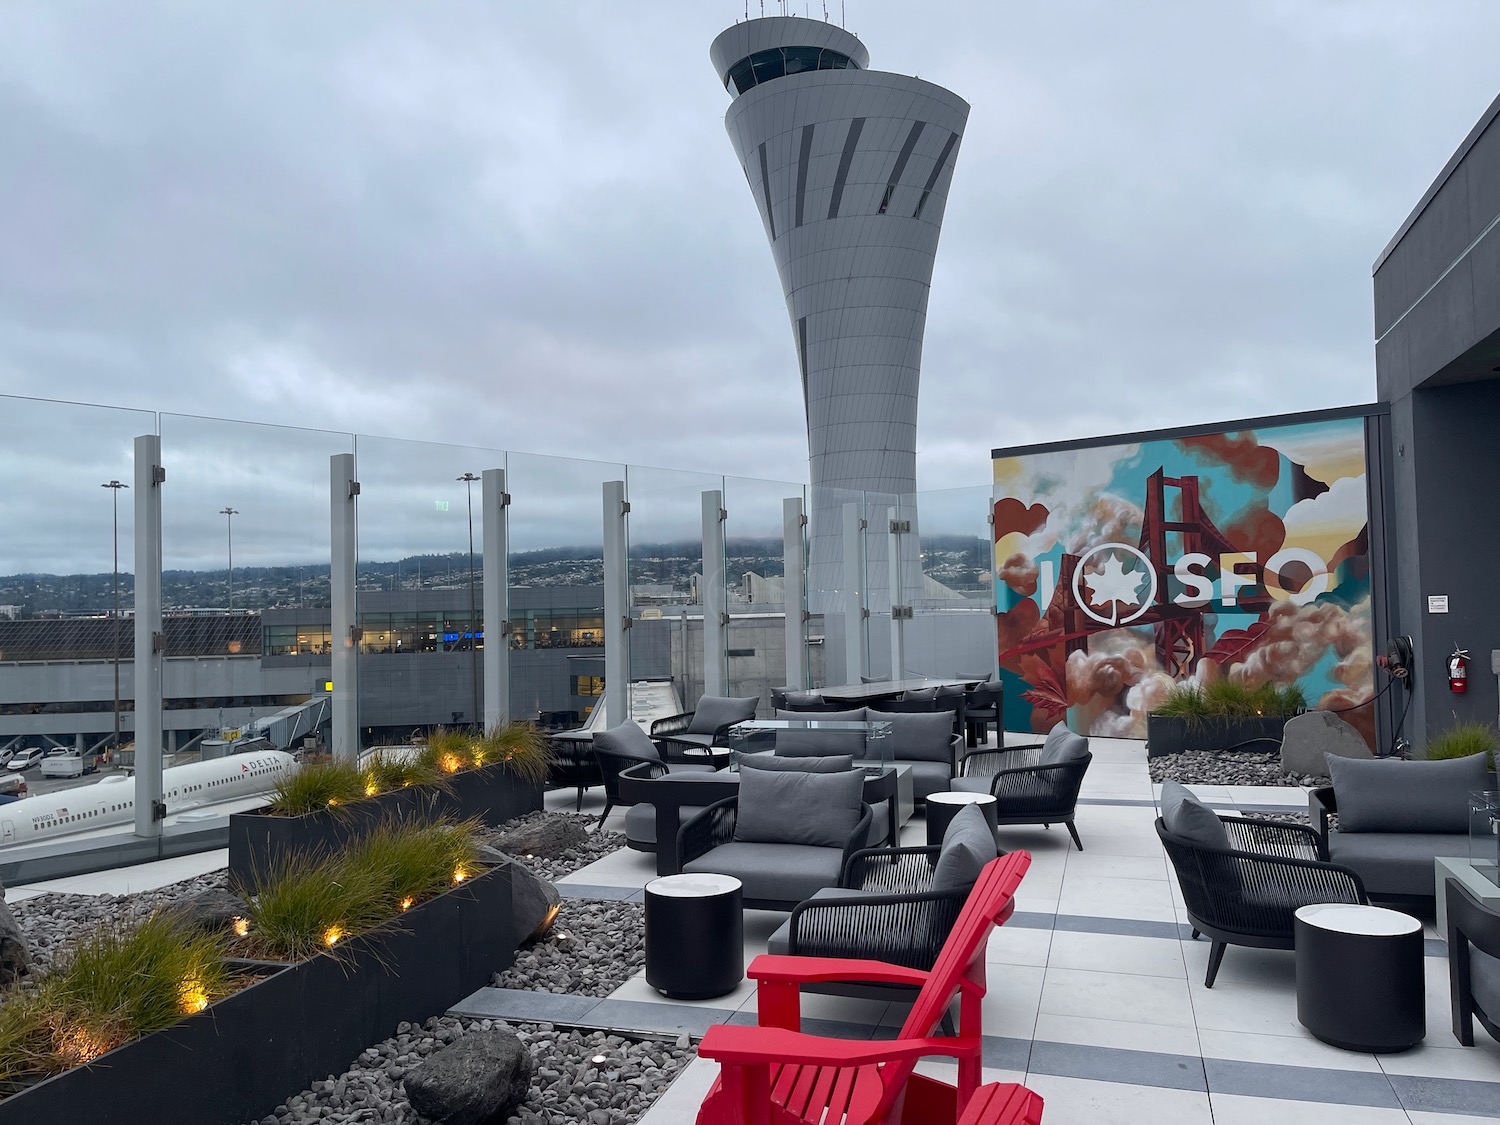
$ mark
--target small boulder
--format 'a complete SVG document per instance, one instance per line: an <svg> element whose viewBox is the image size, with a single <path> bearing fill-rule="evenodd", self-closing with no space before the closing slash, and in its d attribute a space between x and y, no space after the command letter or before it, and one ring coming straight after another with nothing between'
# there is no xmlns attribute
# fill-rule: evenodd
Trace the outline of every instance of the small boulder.
<svg viewBox="0 0 1500 1125"><path fill-rule="evenodd" d="M525 1046L512 1031L496 1028L487 1031L475 1029L433 1054L407 1072L404 1078L405 1093L413 1110L439 1125L502 1125L527 1098L534 1063Z"/></svg>
<svg viewBox="0 0 1500 1125"><path fill-rule="evenodd" d="M19 926L8 905L0 900L0 986L8 986L15 983L31 969L32 961Z"/></svg>
<svg viewBox="0 0 1500 1125"><path fill-rule="evenodd" d="M512 894L513 912L523 944L537 939L543 936L560 909L561 899L556 887L550 882L537 876L519 863L512 868Z"/></svg>
<svg viewBox="0 0 1500 1125"><path fill-rule="evenodd" d="M589 838L586 829L569 818L549 818L512 829L495 840L495 847L504 852L517 856L529 855L556 858L585 844Z"/></svg>
<svg viewBox="0 0 1500 1125"><path fill-rule="evenodd" d="M1325 755L1352 758L1371 759L1374 755L1358 731L1336 715L1326 711L1310 711L1287 720L1284 728L1280 759L1283 771L1298 776L1328 776L1329 770Z"/></svg>
<svg viewBox="0 0 1500 1125"><path fill-rule="evenodd" d="M209 931L228 930L236 918L248 918L249 907L245 900L227 891L211 889L190 896L170 908L176 924L181 928Z"/></svg>

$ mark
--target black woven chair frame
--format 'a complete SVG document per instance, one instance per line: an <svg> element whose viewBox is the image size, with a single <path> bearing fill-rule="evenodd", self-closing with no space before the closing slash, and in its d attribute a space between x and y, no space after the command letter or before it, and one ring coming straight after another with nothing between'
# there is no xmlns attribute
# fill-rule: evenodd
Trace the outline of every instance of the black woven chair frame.
<svg viewBox="0 0 1500 1125"><path fill-rule="evenodd" d="M661 777L669 772L669 766L662 761L632 754L622 753L595 746L593 752L598 764L606 795L606 804L599 821L601 826L615 806L627 807L637 802L621 800L619 790L619 776L624 770L644 763L649 767L645 772L648 777Z"/></svg>
<svg viewBox="0 0 1500 1125"><path fill-rule="evenodd" d="M686 735L696 712L686 712L653 721L649 734L652 740L657 742L666 760L684 763L711 763L711 756L705 752L708 745L723 745L730 727L738 724L739 720L721 725L710 735L694 734L686 738L678 738L673 736Z"/></svg>
<svg viewBox="0 0 1500 1125"><path fill-rule="evenodd" d="M739 800L737 795L715 802L681 825L678 834L678 858L682 867L712 850L733 840ZM862 814L845 847L840 865L840 872L847 870L851 856L861 850L857 845L866 839L873 820L873 811L869 803L862 803ZM800 900L764 900L745 897L742 904L748 909L792 910Z"/></svg>
<svg viewBox="0 0 1500 1125"><path fill-rule="evenodd" d="M1213 941L1205 983L1211 989L1227 944L1260 948L1293 949L1293 915L1298 907L1318 903L1367 903L1363 884L1355 871L1306 856L1316 845L1312 829L1232 817L1221 818L1232 841L1256 850L1207 848L1169 833L1158 816L1154 826L1177 876L1195 939L1201 933Z"/></svg>
<svg viewBox="0 0 1500 1125"><path fill-rule="evenodd" d="M990 792L997 798L996 824L1064 824L1078 850L1084 850L1074 821L1078 796L1084 776L1092 759L1091 752L1078 759L1044 765L1038 761L1040 749L1039 745L970 752L963 757L962 769L965 777L991 777ZM995 769L974 769L975 764L982 766L1006 763Z"/></svg>
<svg viewBox="0 0 1500 1125"><path fill-rule="evenodd" d="M931 969L968 896L964 890L941 892L915 892L864 897L857 902L808 900L797 905L791 913L789 950L792 955L874 959L925 970Z"/></svg>
<svg viewBox="0 0 1500 1125"><path fill-rule="evenodd" d="M549 763L548 788L576 787L577 793L575 811L581 812L582 801L585 789L604 782L603 776L590 744L586 742L552 739L549 743L551 758Z"/></svg>
<svg viewBox="0 0 1500 1125"><path fill-rule="evenodd" d="M1500 1041L1500 1013L1486 1013L1475 1004L1472 992L1472 965L1471 944L1486 954L1500 958L1500 915L1487 908L1455 879L1446 880L1445 890L1451 1007L1454 1037L1464 1046L1474 1046L1472 1022L1476 1018L1491 1036Z"/></svg>
<svg viewBox="0 0 1500 1125"><path fill-rule="evenodd" d="M987 740L989 724L995 725L997 746L1004 746L1003 710L1003 686L997 683L987 682L969 690L965 696L965 733L967 746L974 747Z"/></svg>

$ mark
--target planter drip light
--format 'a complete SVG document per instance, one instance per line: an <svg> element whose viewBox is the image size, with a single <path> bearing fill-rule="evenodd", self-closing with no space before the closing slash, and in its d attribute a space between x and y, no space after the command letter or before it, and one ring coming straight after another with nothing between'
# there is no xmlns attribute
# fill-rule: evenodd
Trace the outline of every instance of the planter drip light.
<svg viewBox="0 0 1500 1125"><path fill-rule="evenodd" d="M179 1005L183 1014L192 1014L202 1010L208 1005L209 999L206 991L200 982L195 979L184 980L179 993Z"/></svg>
<svg viewBox="0 0 1500 1125"><path fill-rule="evenodd" d="M410 897L404 897L400 903L400 908L403 912L409 909L413 904L413 899Z"/></svg>
<svg viewBox="0 0 1500 1125"><path fill-rule="evenodd" d="M336 925L326 930L323 936L324 943L328 946L332 947L345 936L345 931L340 927Z"/></svg>
<svg viewBox="0 0 1500 1125"><path fill-rule="evenodd" d="M249 920L243 917L235 916L231 923L233 931L236 937L244 938L249 934L250 928Z"/></svg>

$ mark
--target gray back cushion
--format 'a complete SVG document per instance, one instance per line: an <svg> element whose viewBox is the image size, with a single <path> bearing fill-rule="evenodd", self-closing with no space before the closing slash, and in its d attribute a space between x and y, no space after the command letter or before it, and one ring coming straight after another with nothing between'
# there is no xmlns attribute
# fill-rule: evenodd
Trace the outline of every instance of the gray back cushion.
<svg viewBox="0 0 1500 1125"><path fill-rule="evenodd" d="M785 693L783 697L785 703L789 706L805 706L820 705L824 702L821 694L814 691L794 691Z"/></svg>
<svg viewBox="0 0 1500 1125"><path fill-rule="evenodd" d="M865 731L833 731L807 730L776 731L775 748L779 755L790 757L800 756L847 755L858 758L866 756ZM778 711L776 717L819 722L865 722L867 713L863 707L849 710L814 714Z"/></svg>
<svg viewBox="0 0 1500 1125"><path fill-rule="evenodd" d="M984 865L998 856L994 837L983 814L977 805L971 804L962 808L954 816L945 832L931 886L934 892L972 889Z"/></svg>
<svg viewBox="0 0 1500 1125"><path fill-rule="evenodd" d="M660 761L661 757L657 748L643 729L631 719L617 726L594 734L593 742L596 747L612 752L651 761Z"/></svg>
<svg viewBox="0 0 1500 1125"><path fill-rule="evenodd" d="M737 842L777 843L844 848L862 815L863 771L831 773L753 769L742 772L734 837Z"/></svg>
<svg viewBox="0 0 1500 1125"><path fill-rule="evenodd" d="M721 726L753 718L760 697L729 697L703 696L699 700L688 729L688 733L712 734Z"/></svg>
<svg viewBox="0 0 1500 1125"><path fill-rule="evenodd" d="M917 701L936 700L938 690L936 687L905 690L901 697L902 701Z"/></svg>
<svg viewBox="0 0 1500 1125"><path fill-rule="evenodd" d="M740 769L795 771L818 773L832 773L847 772L853 768L853 758L848 755L806 756L788 757L767 752L741 755L738 761Z"/></svg>
<svg viewBox="0 0 1500 1125"><path fill-rule="evenodd" d="M1065 730L1055 738L1050 734L1038 759L1042 765L1052 765L1084 758L1089 752L1089 743L1086 737Z"/></svg>
<svg viewBox="0 0 1500 1125"><path fill-rule="evenodd" d="M1481 754L1463 758L1437 761L1361 760L1330 755L1326 756L1335 791L1341 832L1375 832L1462 833L1468 831L1468 793L1488 788L1486 755Z"/></svg>
<svg viewBox="0 0 1500 1125"><path fill-rule="evenodd" d="M892 728L887 740L893 751L893 758L898 761L934 761L948 763L953 761L953 724L947 712L927 713L892 713L878 716L879 720L889 722Z"/></svg>
<svg viewBox="0 0 1500 1125"><path fill-rule="evenodd" d="M1203 847L1226 849L1231 846L1222 823L1214 812L1202 803L1184 786L1173 780L1163 782L1160 804L1163 823L1168 832Z"/></svg>

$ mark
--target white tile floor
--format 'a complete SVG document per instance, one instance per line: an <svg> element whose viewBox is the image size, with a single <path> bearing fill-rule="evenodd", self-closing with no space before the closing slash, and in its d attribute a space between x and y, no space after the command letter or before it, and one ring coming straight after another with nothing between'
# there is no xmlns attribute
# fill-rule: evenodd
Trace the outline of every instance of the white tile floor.
<svg viewBox="0 0 1500 1125"><path fill-rule="evenodd" d="M1339 1050L1315 1040L1296 1020L1292 953L1231 947L1212 991L1202 985L1210 945L1183 939L1186 917L1174 875L1152 827L1157 810L1143 803L1155 798L1140 743L1097 739L1077 822L1087 851L1075 851L1064 831L1035 828L1002 828L1004 845L1032 850L1034 861L1018 896L1019 919L994 934L987 952L990 991L984 1002L985 1033L1028 1066L1023 1070L985 1069L987 1079L1023 1080L1046 1099L1046 1125L1264 1123L1458 1125L1500 1119L1500 1046L1479 1031L1476 1048L1459 1048L1450 1031L1445 958L1427 958L1428 1035L1424 1045L1404 1054L1376 1056ZM715 1065L698 1059L644 1119L644 1125L670 1125L691 1120L716 1071ZM622 850L565 881L640 888L655 875L652 856ZM900 1025L903 1006L828 997L808 997L808 1017ZM1302 789L1200 787L1196 791L1228 812L1248 805L1306 810ZM746 958L760 951L782 914L746 913ZM744 984L728 997L703 1002L709 1006L754 1011L754 990ZM621 998L670 1003L645 984L642 974L614 994ZM1418 1079L1453 1080L1443 1094L1458 1113L1432 1111L1434 1093ZM923 842L920 816L902 834L906 843ZM571 809L571 795L554 794L548 803ZM586 798L585 813L603 806Z"/></svg>

